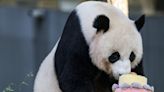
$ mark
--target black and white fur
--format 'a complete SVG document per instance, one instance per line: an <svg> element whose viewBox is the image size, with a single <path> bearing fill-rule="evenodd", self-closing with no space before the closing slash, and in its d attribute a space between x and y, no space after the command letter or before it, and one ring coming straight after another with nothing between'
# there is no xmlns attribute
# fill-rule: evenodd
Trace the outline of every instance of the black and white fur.
<svg viewBox="0 0 164 92"><path fill-rule="evenodd" d="M83 3L76 7L76 8L70 15L65 26L63 33L56 45L51 52L46 58L41 65L36 77L34 87L34 92L111 92L111 86L116 83L119 76L123 74L128 73L132 71L142 75L143 74L142 63L143 48L142 47L142 39L139 31L142 27L144 23L144 16L140 17L137 21L132 21L119 10L112 6L104 2L93 1L89 1Z"/></svg>

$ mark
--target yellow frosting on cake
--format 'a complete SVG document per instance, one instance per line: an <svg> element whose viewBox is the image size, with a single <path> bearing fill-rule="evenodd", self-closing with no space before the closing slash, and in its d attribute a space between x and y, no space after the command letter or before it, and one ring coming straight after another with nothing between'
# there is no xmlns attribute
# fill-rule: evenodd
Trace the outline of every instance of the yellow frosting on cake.
<svg viewBox="0 0 164 92"><path fill-rule="evenodd" d="M126 84L124 83L131 85L133 83L138 83L142 85L147 85L147 78L143 76L134 74L135 73L130 73L132 74L127 74L120 76L119 81L120 86L122 84Z"/></svg>

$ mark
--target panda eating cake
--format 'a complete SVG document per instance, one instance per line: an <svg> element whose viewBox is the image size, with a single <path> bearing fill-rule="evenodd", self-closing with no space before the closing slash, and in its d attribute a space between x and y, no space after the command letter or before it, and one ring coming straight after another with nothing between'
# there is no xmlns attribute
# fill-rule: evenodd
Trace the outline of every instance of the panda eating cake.
<svg viewBox="0 0 164 92"><path fill-rule="evenodd" d="M119 84L114 84L112 88L113 90L113 92L154 92L154 87L151 86L147 84L147 78L143 76L139 75L134 74L136 73L130 73L132 74L127 74L120 76L119 80Z"/></svg>
<svg viewBox="0 0 164 92"><path fill-rule="evenodd" d="M140 17L136 20L132 20L127 17L122 11L111 5L105 2L99 1L87 1L78 5L70 14L63 30L63 32L57 43L49 54L43 61L40 66L35 78L34 87L34 92L112 92L112 84L117 83L120 75L126 74L132 71L138 74L143 75L143 66L142 62L143 54L143 49L142 38L140 33L145 21L145 17L144 15Z"/></svg>

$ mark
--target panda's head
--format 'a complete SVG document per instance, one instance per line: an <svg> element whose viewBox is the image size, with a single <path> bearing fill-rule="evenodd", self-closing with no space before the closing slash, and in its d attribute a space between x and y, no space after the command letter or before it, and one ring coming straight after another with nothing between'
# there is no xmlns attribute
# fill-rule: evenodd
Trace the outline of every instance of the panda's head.
<svg viewBox="0 0 164 92"><path fill-rule="evenodd" d="M144 16L141 16L138 20L134 21L131 20L126 16L119 10L112 6L104 2L98 2L90 1L80 4L76 9L76 10L80 20L82 31L82 32L89 47L89 53L93 64L100 69L117 79L120 75L131 72L131 69L135 68L140 62L142 58L143 51L142 40L141 36L139 32L142 27L144 23Z"/></svg>

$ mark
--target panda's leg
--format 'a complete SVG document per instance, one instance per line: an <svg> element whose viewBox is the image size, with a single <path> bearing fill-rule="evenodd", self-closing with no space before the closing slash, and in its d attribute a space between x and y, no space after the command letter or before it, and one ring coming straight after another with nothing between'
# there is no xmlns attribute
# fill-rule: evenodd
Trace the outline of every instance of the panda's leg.
<svg viewBox="0 0 164 92"><path fill-rule="evenodd" d="M94 86L92 80L89 80L85 77L81 77L74 75L73 75L71 79L71 76L67 77L69 76L66 76L71 74L66 74L68 73L64 74L62 78L60 78L60 83L59 83L61 88L63 92L96 92L94 90Z"/></svg>
<svg viewBox="0 0 164 92"><path fill-rule="evenodd" d="M59 81L60 87L62 90L62 92L95 92L95 90L93 80L94 80L96 76L99 71L98 70L90 61L84 60L84 58L81 58L77 56L77 58L73 60L72 58L70 61L66 61L69 63L66 63L62 72L60 76L58 77Z"/></svg>
<svg viewBox="0 0 164 92"><path fill-rule="evenodd" d="M58 41L55 46L51 52L50 53L45 59L42 63L37 74L36 79L35 77L34 88L34 92L61 92L60 88L59 87L55 71L54 70L54 54L55 54L58 43Z"/></svg>

